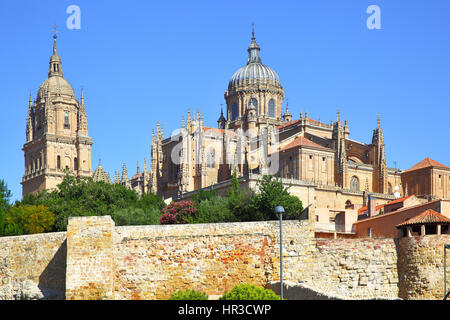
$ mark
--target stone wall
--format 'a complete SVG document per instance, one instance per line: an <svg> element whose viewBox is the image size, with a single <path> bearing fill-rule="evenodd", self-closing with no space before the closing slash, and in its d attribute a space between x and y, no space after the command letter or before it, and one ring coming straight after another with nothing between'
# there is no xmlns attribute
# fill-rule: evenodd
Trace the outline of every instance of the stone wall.
<svg viewBox="0 0 450 320"><path fill-rule="evenodd" d="M166 299L177 290L188 289L200 290L211 296L218 296L240 283L252 283L263 287L270 281L279 279L279 222L250 222L248 223L234 223L187 225L128 227L116 227L117 239L114 249L115 268L114 287L115 299ZM291 279L296 279L307 271L312 263L313 237L313 228L305 222L285 221L283 225L284 277Z"/></svg>
<svg viewBox="0 0 450 320"><path fill-rule="evenodd" d="M239 283L251 283L266 287L279 281L279 221L188 225L115 227L109 216L103 217L79 217L70 219L67 232L0 238L0 299L167 299L171 293L181 289L194 289L202 291L213 297L219 296ZM292 289L292 297L319 297L329 299L443 299L443 243L450 243L450 235L394 239L314 239L314 225L305 221L283 221L283 279Z"/></svg>
<svg viewBox="0 0 450 320"><path fill-rule="evenodd" d="M39 234L25 236L5 237L0 237L0 300L5 299L63 299L65 292L66 268L66 232L59 233Z"/></svg>
<svg viewBox="0 0 450 320"><path fill-rule="evenodd" d="M450 235L429 235L429 236L405 238L400 239L399 244L401 249L399 252L399 272L400 276L399 295L402 299L414 300L425 299L435 299L442 300L444 296L444 244L450 244ZM450 250L447 250L447 266L448 270L447 277L447 291L450 291Z"/></svg>
<svg viewBox="0 0 450 320"><path fill-rule="evenodd" d="M390 299L398 297L397 242L393 239L316 239L316 251L314 257L314 266L311 270L310 278L305 280L311 287L316 288L321 292L326 292L328 295L344 297L348 299L368 299L383 298Z"/></svg>
<svg viewBox="0 0 450 320"><path fill-rule="evenodd" d="M73 217L69 218L67 232L67 261L66 284L66 299L71 300L88 300L113 299L113 284L114 264L113 257L114 253L113 246L114 224L110 216L105 216L99 217L95 216L93 217Z"/></svg>

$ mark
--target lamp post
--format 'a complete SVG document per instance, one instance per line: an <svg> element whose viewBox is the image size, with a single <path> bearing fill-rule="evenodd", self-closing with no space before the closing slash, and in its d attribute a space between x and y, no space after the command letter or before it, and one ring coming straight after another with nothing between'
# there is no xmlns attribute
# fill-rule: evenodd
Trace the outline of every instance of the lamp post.
<svg viewBox="0 0 450 320"><path fill-rule="evenodd" d="M282 215L285 211L285 209L281 206L277 206L276 208L275 206L274 212L275 214L279 214L280 222L280 295L282 301L283 299L283 286L282 259Z"/></svg>

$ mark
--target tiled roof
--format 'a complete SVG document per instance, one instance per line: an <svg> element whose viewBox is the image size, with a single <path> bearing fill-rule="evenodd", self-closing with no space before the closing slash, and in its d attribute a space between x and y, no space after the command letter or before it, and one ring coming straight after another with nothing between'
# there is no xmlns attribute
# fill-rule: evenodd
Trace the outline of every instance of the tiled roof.
<svg viewBox="0 0 450 320"><path fill-rule="evenodd" d="M428 157L427 158L423 160L411 168L405 171L405 172L412 171L424 168L432 167L436 167L450 169L450 167L444 165Z"/></svg>
<svg viewBox="0 0 450 320"><path fill-rule="evenodd" d="M380 209L385 207L386 206L398 203L403 202L409 198L410 198L414 195L411 195L409 196L397 199L388 203L376 206L376 211L378 212ZM368 207L366 206L359 208L358 211L358 216L364 214L368 211Z"/></svg>
<svg viewBox="0 0 450 320"><path fill-rule="evenodd" d="M293 148L300 147L309 147L316 148L328 151L333 151L330 149L322 146L308 139L303 136L298 136L298 137L293 140L295 141L293 141L284 147L279 150L281 151L285 151Z"/></svg>
<svg viewBox="0 0 450 320"><path fill-rule="evenodd" d="M236 133L234 131L230 130L222 129L207 127L203 127L204 131L210 131L219 133L223 135L225 132L232 135L236 135Z"/></svg>
<svg viewBox="0 0 450 320"><path fill-rule="evenodd" d="M279 129L285 127L286 127L290 126L299 122L300 121L299 119L279 126L276 128Z"/></svg>
<svg viewBox="0 0 450 320"><path fill-rule="evenodd" d="M436 223L449 223L450 225L450 219L439 213L431 209L429 209L412 218L396 226L397 227L401 227L411 225L423 224Z"/></svg>

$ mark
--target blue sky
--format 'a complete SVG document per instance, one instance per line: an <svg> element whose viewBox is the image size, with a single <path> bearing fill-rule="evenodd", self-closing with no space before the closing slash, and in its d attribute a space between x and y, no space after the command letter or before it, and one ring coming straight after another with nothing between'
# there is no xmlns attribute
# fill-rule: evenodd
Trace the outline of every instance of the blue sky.
<svg viewBox="0 0 450 320"><path fill-rule="evenodd" d="M48 63L52 48L52 26L58 25L58 52L62 58L64 75L79 97L81 86L84 90L90 134L94 142L92 153L92 170L97 167L99 158L111 176L126 163L129 173L135 173L137 159L142 166L144 157L150 162L151 132L158 120L163 123L166 136L181 125L181 116L198 109L204 114L205 125L216 127L228 82L233 73L247 62L247 50L251 36L251 22L255 23L256 39L261 48L262 62L276 71L280 78L294 118L306 110L311 118L327 122L335 119L338 108L342 118L348 118L352 139L370 144L378 113L384 133L388 165L406 169L427 157L450 166L449 120L450 110L450 1L356 0L252 1L104 1L60 0L21 1L0 1L0 35L2 40L0 54L0 179L5 179L16 200L21 198L21 180L24 170L23 146L29 93L35 96L40 85L47 77ZM381 12L381 30L369 30L365 23L370 15L365 12L369 5L379 5ZM71 30L66 27L67 7L74 4L81 9L81 28Z"/></svg>

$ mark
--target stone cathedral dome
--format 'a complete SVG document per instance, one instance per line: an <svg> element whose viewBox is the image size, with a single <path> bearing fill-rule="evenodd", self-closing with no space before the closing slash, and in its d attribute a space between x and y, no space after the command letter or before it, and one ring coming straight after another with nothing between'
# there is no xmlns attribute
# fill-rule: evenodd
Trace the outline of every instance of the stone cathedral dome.
<svg viewBox="0 0 450 320"><path fill-rule="evenodd" d="M58 95L70 97L75 98L75 94L73 89L69 82L63 77L63 75L61 59L57 52L56 39L56 34L54 37L53 53L50 57L48 77L41 85L38 91L37 98L38 102L39 101L46 98L47 94L54 95Z"/></svg>
<svg viewBox="0 0 450 320"><path fill-rule="evenodd" d="M267 66L262 63L260 56L260 48L256 41L254 36L254 32L252 32L252 40L250 45L248 49L248 57L247 64L235 72L229 81L228 90L231 90L250 86L255 85L270 85L281 89L281 84L279 78L277 74L274 70Z"/></svg>

